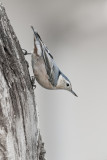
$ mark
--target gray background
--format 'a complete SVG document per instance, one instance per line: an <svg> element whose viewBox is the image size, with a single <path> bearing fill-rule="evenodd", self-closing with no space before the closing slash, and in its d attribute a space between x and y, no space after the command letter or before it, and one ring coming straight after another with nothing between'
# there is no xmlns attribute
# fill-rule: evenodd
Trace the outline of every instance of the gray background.
<svg viewBox="0 0 107 160"><path fill-rule="evenodd" d="M33 47L33 34L30 28L31 23L40 34L43 40L51 52L56 62L63 72L68 76L72 83L74 91L78 94L78 98L75 97L70 93L66 91L49 91L40 87L38 83L35 93L36 99L39 112L40 126L43 139L45 142L45 147L47 152L46 156L48 160L107 160L107 1L105 0L53 0L55 1L47 0L2 0L2 1L6 8L8 16L15 31L22 47L29 51L31 51ZM30 63L30 55L27 58ZM31 68L30 71L32 75Z"/></svg>

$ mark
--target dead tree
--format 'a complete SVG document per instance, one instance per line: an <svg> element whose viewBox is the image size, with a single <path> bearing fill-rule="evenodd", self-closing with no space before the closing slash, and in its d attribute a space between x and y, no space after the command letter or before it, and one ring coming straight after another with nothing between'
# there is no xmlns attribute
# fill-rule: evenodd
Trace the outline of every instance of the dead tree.
<svg viewBox="0 0 107 160"><path fill-rule="evenodd" d="M44 145L42 142L38 126L38 119L35 101L33 88L32 87L29 73L27 64L21 48L18 40L14 31L6 14L5 9L1 3L0 4L0 160L44 160L44 153L45 153L44 149Z"/></svg>

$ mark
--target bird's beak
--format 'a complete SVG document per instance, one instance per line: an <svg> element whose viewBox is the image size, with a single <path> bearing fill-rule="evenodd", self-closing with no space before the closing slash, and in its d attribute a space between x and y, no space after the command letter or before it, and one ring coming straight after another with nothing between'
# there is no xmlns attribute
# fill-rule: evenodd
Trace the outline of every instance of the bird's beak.
<svg viewBox="0 0 107 160"><path fill-rule="evenodd" d="M71 92L74 96L78 97L74 91L72 89Z"/></svg>

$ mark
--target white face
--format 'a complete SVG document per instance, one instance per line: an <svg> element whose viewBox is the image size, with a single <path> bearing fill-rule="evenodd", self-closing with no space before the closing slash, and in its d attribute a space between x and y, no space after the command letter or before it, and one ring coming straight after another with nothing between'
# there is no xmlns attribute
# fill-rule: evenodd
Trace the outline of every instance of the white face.
<svg viewBox="0 0 107 160"><path fill-rule="evenodd" d="M60 75L58 80L57 87L59 89L64 89L69 91L73 90L72 89L71 83L67 80L61 75Z"/></svg>
<svg viewBox="0 0 107 160"><path fill-rule="evenodd" d="M66 79L68 78L65 78L61 75L60 74L57 85L57 89L62 89L70 91L74 96L78 97L74 91L72 90L72 86L69 80Z"/></svg>
<svg viewBox="0 0 107 160"><path fill-rule="evenodd" d="M71 83L70 82L65 80L66 89L69 91L73 90L72 89Z"/></svg>

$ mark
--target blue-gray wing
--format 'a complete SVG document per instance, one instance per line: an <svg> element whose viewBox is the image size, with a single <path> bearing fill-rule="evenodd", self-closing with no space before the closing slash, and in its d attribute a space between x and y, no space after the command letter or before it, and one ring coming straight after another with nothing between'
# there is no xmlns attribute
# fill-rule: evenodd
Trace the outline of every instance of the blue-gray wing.
<svg viewBox="0 0 107 160"><path fill-rule="evenodd" d="M43 45L42 50L43 48L42 54L44 61L46 69L49 79L49 80L54 87L56 87L57 83L57 81L59 77L60 70L59 69L55 63L53 57L50 53L47 47Z"/></svg>

